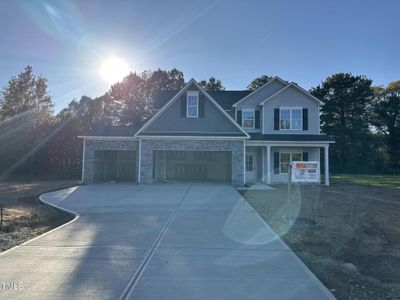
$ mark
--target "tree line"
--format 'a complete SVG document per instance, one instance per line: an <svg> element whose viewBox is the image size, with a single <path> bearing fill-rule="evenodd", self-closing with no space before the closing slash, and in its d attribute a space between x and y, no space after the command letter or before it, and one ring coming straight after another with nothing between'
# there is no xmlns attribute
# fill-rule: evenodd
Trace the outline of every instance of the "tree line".
<svg viewBox="0 0 400 300"><path fill-rule="evenodd" d="M180 90L185 84L184 73L176 69L148 71L140 73L132 72L121 81L115 84L103 95L93 99L86 96L71 101L66 108L55 114L53 100L48 90L47 79L43 76L34 74L31 66L27 66L20 74L13 76L0 92L0 177L30 176L58 178L65 177L73 178L79 177L81 171L82 141L78 136L87 134L99 125L127 126L140 126L152 116L152 101L161 90ZM385 87L372 85L372 80L366 77L349 73L339 73L328 77L317 86L309 91L325 103L321 108L321 118L322 132L335 138L337 142L330 147L331 171L335 173L381 173L400 174L400 81L391 82ZM222 81L211 77L198 82L207 91L225 90ZM271 77L263 74L248 84L247 89L254 90L269 81Z"/></svg>

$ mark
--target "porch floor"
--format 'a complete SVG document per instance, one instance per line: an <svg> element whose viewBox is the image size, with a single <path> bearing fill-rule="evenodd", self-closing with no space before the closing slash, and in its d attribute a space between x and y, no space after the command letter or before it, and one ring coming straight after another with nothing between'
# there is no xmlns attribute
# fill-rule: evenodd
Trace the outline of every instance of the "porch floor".
<svg viewBox="0 0 400 300"><path fill-rule="evenodd" d="M251 183L250 186L240 187L236 188L239 190L258 190L262 191L267 190L276 190L276 189L265 183L261 182L257 182L255 183Z"/></svg>

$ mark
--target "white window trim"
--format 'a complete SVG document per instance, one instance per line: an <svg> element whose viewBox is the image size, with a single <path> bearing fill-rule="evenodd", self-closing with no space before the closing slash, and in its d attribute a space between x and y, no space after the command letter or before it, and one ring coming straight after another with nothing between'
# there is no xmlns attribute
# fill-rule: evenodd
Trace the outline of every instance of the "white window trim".
<svg viewBox="0 0 400 300"><path fill-rule="evenodd" d="M255 157L254 153L250 152L252 153L246 153L245 160L245 172L254 172L256 170L255 161ZM252 166L252 170L247 170L247 161L248 163L247 157L251 157Z"/></svg>
<svg viewBox="0 0 400 300"><path fill-rule="evenodd" d="M242 111L242 128L245 129L255 129L255 121L256 123L255 116L255 109L247 108L243 108ZM253 126L251 127L246 127L243 125L244 123L244 113L246 112L253 112Z"/></svg>
<svg viewBox="0 0 400 300"><path fill-rule="evenodd" d="M303 152L293 151L280 151L279 154L279 174L283 175L287 175L289 173L285 173L281 171L281 154L289 154L289 165L292 160L293 154L300 154L301 159L300 159L302 162L303 158Z"/></svg>
<svg viewBox="0 0 400 300"><path fill-rule="evenodd" d="M288 131L303 131L303 107L279 107L279 130ZM298 129L294 129L292 125L292 110L300 110L301 112L300 116L301 116L300 122L301 126L302 127ZM281 119L282 121L281 115L281 111L284 110L289 110L289 129L287 129L281 128Z"/></svg>
<svg viewBox="0 0 400 300"><path fill-rule="evenodd" d="M197 91L188 91L186 97L186 117L189 118L198 118L199 116L199 92ZM189 116L189 102L188 100L189 96L195 96L197 97L196 108L196 115L194 116ZM196 106L190 105L190 107L194 107Z"/></svg>

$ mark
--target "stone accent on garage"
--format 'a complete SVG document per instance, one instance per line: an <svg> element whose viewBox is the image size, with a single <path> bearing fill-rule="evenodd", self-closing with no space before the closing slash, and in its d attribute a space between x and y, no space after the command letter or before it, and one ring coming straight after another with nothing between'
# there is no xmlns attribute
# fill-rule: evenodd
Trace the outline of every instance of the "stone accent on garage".
<svg viewBox="0 0 400 300"><path fill-rule="evenodd" d="M138 150L139 141L127 140L95 140L85 139L84 163L83 176L83 183L92 183L93 181L94 154L95 150ZM139 151L136 151L137 156ZM137 162L135 166L138 166Z"/></svg>
<svg viewBox="0 0 400 300"><path fill-rule="evenodd" d="M167 150L190 151L232 151L232 185L237 186L244 186L244 140L169 140L141 139L141 156L140 179L141 183L153 183L153 164L154 160L153 155L153 150Z"/></svg>

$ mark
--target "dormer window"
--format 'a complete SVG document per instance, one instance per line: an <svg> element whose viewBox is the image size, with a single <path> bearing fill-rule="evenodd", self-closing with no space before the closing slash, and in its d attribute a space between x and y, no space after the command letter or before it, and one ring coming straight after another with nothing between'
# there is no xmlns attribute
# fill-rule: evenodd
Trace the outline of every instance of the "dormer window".
<svg viewBox="0 0 400 300"><path fill-rule="evenodd" d="M199 114L199 92L195 91L189 91L191 92L187 92L187 99L186 104L187 102L186 112L186 116L189 118L198 118Z"/></svg>
<svg viewBox="0 0 400 300"><path fill-rule="evenodd" d="M253 109L243 109L242 112L242 127L245 129L254 129L255 127L255 110Z"/></svg>

